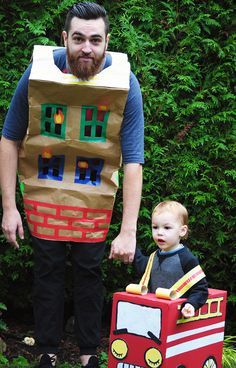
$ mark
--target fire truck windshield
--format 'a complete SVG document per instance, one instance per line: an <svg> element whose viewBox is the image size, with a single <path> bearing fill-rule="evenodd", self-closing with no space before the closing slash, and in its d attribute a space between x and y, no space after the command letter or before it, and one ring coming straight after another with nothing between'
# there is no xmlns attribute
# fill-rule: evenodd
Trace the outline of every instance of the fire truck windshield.
<svg viewBox="0 0 236 368"><path fill-rule="evenodd" d="M161 311L159 308L155 308L151 307L134 304L129 302L119 301L117 305L117 312L116 331L114 331L115 334L122 333L126 333L141 336L148 338L152 338L154 340L158 343L160 343L161 321Z"/></svg>

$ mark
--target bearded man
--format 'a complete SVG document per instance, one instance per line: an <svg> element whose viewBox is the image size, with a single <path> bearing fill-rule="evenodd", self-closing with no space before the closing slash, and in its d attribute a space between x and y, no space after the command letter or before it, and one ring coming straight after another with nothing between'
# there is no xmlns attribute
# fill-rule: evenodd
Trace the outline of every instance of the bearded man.
<svg viewBox="0 0 236 368"><path fill-rule="evenodd" d="M33 55L33 62L26 70L18 84L5 120L0 145L0 177L3 210L2 229L7 240L15 249L19 248L18 237L23 241L24 235L22 220L15 201L16 177L18 166L19 147L23 148L19 168L26 214L34 250L34 281L33 304L35 320L35 335L38 348L40 368L50 368L55 366L63 329L64 283L67 248L69 243L74 274L74 302L75 332L80 349L80 361L83 367L95 368L99 366L97 350L100 341L101 319L103 303L103 288L101 272L101 264L105 249L105 240L109 224L104 221L107 212L111 218L112 208L110 196L114 202L116 184L114 177L122 156L124 172L123 189L123 212L120 232L112 242L109 258L119 260L127 264L133 261L136 244L136 231L142 186L142 165L144 161L143 144L143 115L142 98L138 81L129 68L129 64L124 57L107 52L109 37L109 22L105 9L94 2L83 2L74 5L69 9L62 35L65 47L54 49L44 47ZM58 71L60 81L52 79L51 70ZM85 129L78 121L78 116L89 122ZM124 89L120 81L124 73L127 82ZM68 88L72 91L70 100L64 96ZM81 218L81 213L87 213L88 217ZM93 116L95 110L97 115L95 123ZM73 187L73 197L68 194ZM85 111L81 106L86 101ZM36 157L35 149L39 150ZM41 77L37 77L39 71Z"/></svg>

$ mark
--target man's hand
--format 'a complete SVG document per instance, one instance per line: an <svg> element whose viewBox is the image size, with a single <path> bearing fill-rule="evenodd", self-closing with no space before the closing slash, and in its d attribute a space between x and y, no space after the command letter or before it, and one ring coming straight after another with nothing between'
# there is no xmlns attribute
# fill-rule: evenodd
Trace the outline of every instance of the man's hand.
<svg viewBox="0 0 236 368"><path fill-rule="evenodd" d="M117 237L115 238L111 244L111 249L109 257L109 259L116 259L121 261L125 263L125 264L132 263L133 261L136 245L136 231L121 231Z"/></svg>
<svg viewBox="0 0 236 368"><path fill-rule="evenodd" d="M4 211L3 217L2 220L2 227L3 233L5 236L7 240L14 248L19 249L19 245L17 241L16 236L18 235L20 239L24 239L24 232L21 217L17 209L13 209L15 210L10 210Z"/></svg>
<svg viewBox="0 0 236 368"><path fill-rule="evenodd" d="M0 182L2 198L3 217L2 220L2 230L8 242L18 249L19 245L17 241L17 234L22 240L24 237L24 235L21 217L17 209L15 200L16 184L16 177L18 157L18 149L20 142L18 141L13 141L2 137L0 143Z"/></svg>

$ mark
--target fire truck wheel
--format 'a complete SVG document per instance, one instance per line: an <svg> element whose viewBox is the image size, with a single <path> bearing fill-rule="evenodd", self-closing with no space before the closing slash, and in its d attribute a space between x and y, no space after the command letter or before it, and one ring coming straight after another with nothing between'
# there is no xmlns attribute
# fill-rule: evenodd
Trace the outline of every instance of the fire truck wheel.
<svg viewBox="0 0 236 368"><path fill-rule="evenodd" d="M182 365L181 365L176 368L186 368L186 366Z"/></svg>
<svg viewBox="0 0 236 368"><path fill-rule="evenodd" d="M212 356L211 356L207 358L204 363L202 368L217 368L217 364L215 358Z"/></svg>

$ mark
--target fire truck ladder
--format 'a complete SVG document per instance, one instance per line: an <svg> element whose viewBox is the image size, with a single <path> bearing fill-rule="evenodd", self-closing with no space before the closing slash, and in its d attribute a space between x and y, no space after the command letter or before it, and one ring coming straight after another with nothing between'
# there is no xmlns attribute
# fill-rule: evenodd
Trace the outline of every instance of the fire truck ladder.
<svg viewBox="0 0 236 368"><path fill-rule="evenodd" d="M181 318L177 320L177 324L181 324L193 321L201 320L211 318L222 316L222 312L220 311L221 303L222 299L223 301L223 297L221 297L217 298L207 299L205 305L197 311L197 315L193 316L195 317L185 318ZM178 305L178 310L182 309L181 308L181 305ZM204 307L206 306L207 304L207 311L203 311L206 309ZM213 312L212 309L216 306L216 307Z"/></svg>

